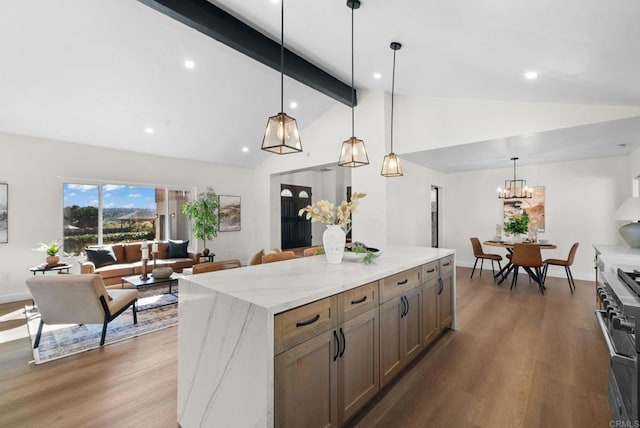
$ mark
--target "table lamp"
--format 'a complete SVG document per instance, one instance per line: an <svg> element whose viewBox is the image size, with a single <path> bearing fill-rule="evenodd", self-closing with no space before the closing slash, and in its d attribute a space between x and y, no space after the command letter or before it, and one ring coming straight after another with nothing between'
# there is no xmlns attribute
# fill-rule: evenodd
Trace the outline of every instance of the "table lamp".
<svg viewBox="0 0 640 428"><path fill-rule="evenodd" d="M625 224L619 229L619 233L631 248L640 248L640 198L636 197L628 197L615 213L615 220L626 221L631 221L631 223Z"/></svg>

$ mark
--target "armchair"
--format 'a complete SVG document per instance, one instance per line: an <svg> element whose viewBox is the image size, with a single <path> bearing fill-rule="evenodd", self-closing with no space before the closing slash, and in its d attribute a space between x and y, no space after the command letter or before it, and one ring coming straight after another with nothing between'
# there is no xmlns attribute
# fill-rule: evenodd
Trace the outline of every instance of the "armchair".
<svg viewBox="0 0 640 428"><path fill-rule="evenodd" d="M107 291L100 275L95 274L36 276L29 278L26 282L41 315L39 326L33 348L38 348L44 323L49 324L103 324L100 346L104 345L108 323L114 319L131 306L133 313L133 323L137 324L136 304L138 296L138 289L113 289Z"/></svg>

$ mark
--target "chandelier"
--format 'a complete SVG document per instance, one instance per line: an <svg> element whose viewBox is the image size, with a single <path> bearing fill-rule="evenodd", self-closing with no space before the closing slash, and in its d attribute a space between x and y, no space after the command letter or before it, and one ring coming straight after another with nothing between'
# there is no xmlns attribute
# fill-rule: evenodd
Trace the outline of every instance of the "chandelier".
<svg viewBox="0 0 640 428"><path fill-rule="evenodd" d="M498 198L503 199L523 199L532 198L533 193L531 188L527 186L526 180L516 178L516 161L520 158L516 157L511 158L514 164L513 168L514 168L513 180L505 180L504 188L497 188Z"/></svg>

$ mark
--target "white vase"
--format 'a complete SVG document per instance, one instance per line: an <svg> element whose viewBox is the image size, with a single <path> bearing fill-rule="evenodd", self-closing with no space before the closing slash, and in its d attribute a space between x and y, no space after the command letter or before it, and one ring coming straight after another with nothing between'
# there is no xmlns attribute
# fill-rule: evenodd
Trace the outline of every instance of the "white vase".
<svg viewBox="0 0 640 428"><path fill-rule="evenodd" d="M339 264L342 262L346 240L346 236L344 230L338 225L327 225L327 227L323 234L323 245L328 264Z"/></svg>

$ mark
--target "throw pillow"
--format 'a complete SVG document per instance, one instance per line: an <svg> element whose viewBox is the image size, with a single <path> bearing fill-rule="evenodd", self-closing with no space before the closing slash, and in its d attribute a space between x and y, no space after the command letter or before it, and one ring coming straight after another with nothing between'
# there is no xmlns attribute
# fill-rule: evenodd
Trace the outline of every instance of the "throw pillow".
<svg viewBox="0 0 640 428"><path fill-rule="evenodd" d="M174 258L188 258L188 254L187 249L189 241L174 241L168 240L168 254L167 258L171 259Z"/></svg>
<svg viewBox="0 0 640 428"><path fill-rule="evenodd" d="M117 260L113 251L110 247L104 247L100 248L86 248L85 250L88 260L94 263L96 269L104 266L111 265L117 263Z"/></svg>

